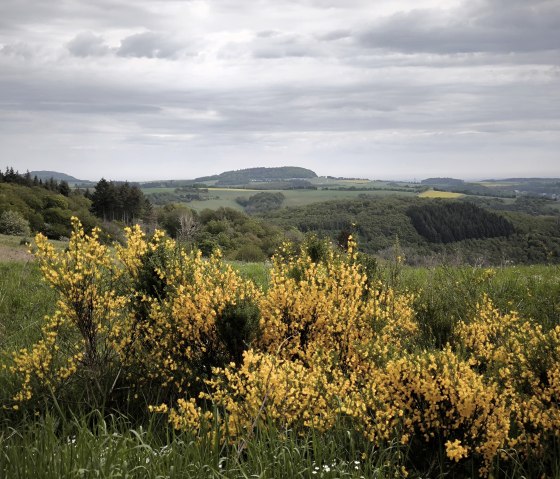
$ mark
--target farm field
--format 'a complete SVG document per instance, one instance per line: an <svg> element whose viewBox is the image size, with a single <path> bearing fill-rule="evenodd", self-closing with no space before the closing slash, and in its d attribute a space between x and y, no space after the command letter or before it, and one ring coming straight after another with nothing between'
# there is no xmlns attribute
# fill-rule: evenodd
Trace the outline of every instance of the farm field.
<svg viewBox="0 0 560 479"><path fill-rule="evenodd" d="M345 190L324 190L326 189L312 190L299 189L295 190L266 190L267 192L274 193L281 192L285 197L283 207L298 206L303 206L316 203L333 200L353 199L358 198L363 195L374 196L399 195L413 197L415 193L401 192L388 189L384 190L359 191ZM248 197L264 190L225 188L214 188L212 187L208 189L210 199L201 201L194 200L184 204L197 211L205 209L217 209L223 207L227 207L242 211L243 207L238 204L235 200L239 197ZM151 188L143 190L146 195L151 192L166 193L164 192L173 193L175 188Z"/></svg>
<svg viewBox="0 0 560 479"><path fill-rule="evenodd" d="M460 198L464 196L464 194L444 191L427 190L427 191L420 193L418 196L422 198L438 198L451 199Z"/></svg>
<svg viewBox="0 0 560 479"><path fill-rule="evenodd" d="M0 474L4 477L155 477L414 477L559 477L557 432L559 424L557 370L560 358L560 267L543 265L499 268L457 267L412 268L403 266L399 257L373 262L311 242L299 252L284 251L284 260L275 264L230 262L231 270L217 258L210 260L174 256L171 243L154 243L167 294L151 313L141 296L129 296L127 288L143 291L152 260L136 263L143 239L129 235L130 248L108 252L87 236L79 236L68 250L50 250L47 244L39 243L39 260L0 262L0 363L0 451ZM88 301L89 294L104 295L107 306L96 301L92 316L100 326L95 346L108 353L88 364L85 356L72 356L85 344L73 320L75 302ZM149 321L136 326L142 340L128 367L119 345L126 343L126 320L146 314ZM111 276L115 255L131 267L131 276ZM82 277L65 265L89 260ZM520 418L517 413L528 408L541 415ZM95 289L91 289L87 274L98 275ZM338 327L350 335L348 341L335 334ZM282 332L282 324L289 319L293 330ZM41 263L54 291L41 277ZM216 328L211 336L200 336L207 327ZM209 360L219 369L206 371ZM190 329L175 329L183 320ZM144 264L136 277L134 264ZM199 315L213 319L199 324ZM60 318L55 324L44 318ZM159 320L168 325L159 330ZM357 368L362 372L345 376Z"/></svg>
<svg viewBox="0 0 560 479"><path fill-rule="evenodd" d="M490 181L487 181L483 182L473 182L476 184L491 188L498 188L513 187L521 185L522 183L517 182L495 181L494 182Z"/></svg>

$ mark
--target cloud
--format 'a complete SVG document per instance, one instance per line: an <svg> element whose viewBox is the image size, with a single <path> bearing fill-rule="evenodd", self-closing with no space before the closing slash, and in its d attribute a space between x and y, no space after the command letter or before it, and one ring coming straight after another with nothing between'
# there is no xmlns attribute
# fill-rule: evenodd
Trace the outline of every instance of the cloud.
<svg viewBox="0 0 560 479"><path fill-rule="evenodd" d="M320 35L317 37L321 40L328 41L336 41L349 38L352 36L352 32L350 30L344 29L338 29Z"/></svg>
<svg viewBox="0 0 560 479"><path fill-rule="evenodd" d="M179 53L184 50L184 46L175 40L164 34L149 31L146 32L134 34L122 39L121 44L116 53L122 57L151 58L155 58L168 59L176 57Z"/></svg>
<svg viewBox="0 0 560 479"><path fill-rule="evenodd" d="M111 51L110 47L106 44L103 37L96 35L91 32L83 32L78 34L75 38L68 42L67 47L71 54L78 57L101 56L108 55Z"/></svg>
<svg viewBox="0 0 560 479"><path fill-rule="evenodd" d="M319 57L324 55L321 44L311 35L305 35L290 31L270 30L262 30L249 35L242 36L236 41L231 41L227 43L221 48L219 53L222 58L232 59L233 58L243 58L249 56L257 60L283 59L313 57Z"/></svg>
<svg viewBox="0 0 560 479"><path fill-rule="evenodd" d="M548 0L518 1L520 0L481 0L465 3L459 7L448 10L440 8L418 9L396 13L383 19L378 19L357 35L362 44L367 47L411 53L429 53L446 54L488 52L493 53L532 52L544 50L558 50L560 46L560 3Z"/></svg>
<svg viewBox="0 0 560 479"><path fill-rule="evenodd" d="M259 32L251 47L254 58L268 59L294 57L314 57L320 55L318 47L312 39L293 33L273 31Z"/></svg>
<svg viewBox="0 0 560 479"><path fill-rule="evenodd" d="M21 42L10 43L3 46L0 50L0 54L13 57L20 57L24 59L31 59L35 53L35 49L28 44L20 41Z"/></svg>

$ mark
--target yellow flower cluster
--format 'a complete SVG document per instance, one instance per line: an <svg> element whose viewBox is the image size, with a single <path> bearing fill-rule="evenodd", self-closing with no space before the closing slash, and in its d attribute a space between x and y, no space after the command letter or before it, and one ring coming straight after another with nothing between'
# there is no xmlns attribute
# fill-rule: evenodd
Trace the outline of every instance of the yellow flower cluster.
<svg viewBox="0 0 560 479"><path fill-rule="evenodd" d="M212 362L227 355L226 347L218 331L218 323L225 308L249 301L259 301L260 293L253 283L242 279L230 266L223 263L219 253L208 259L203 259L200 252L188 253L178 248L174 241L167 238L160 232L156 232L151 240L147 241L140 229L127 229L127 246L118 249L118 258L128 269L131 301L134 305L126 321L117 347L125 364L143 372L143 379L155 382L170 389L172 394L188 394L193 387L201 388L203 378L211 375ZM146 271L154 276L148 280L158 285L159 290L137 290L139 280L145 280ZM192 411L185 405L179 407L179 411ZM148 259L158 258L149 265Z"/></svg>
<svg viewBox="0 0 560 479"><path fill-rule="evenodd" d="M115 272L115 264L109 253L108 248L99 242L99 230L95 229L87 236L77 218L72 218L73 233L66 250L60 252L41 233L35 237L37 249L35 254L44 278L58 294L57 309L51 317L46 317L42 332L42 339L29 350L23 350L15 354L12 371L23 377L22 390L13 398L17 401L31 399L34 387L46 387L52 389L69 379L76 371L80 364L92 369L101 368L110 353L109 337L126 300L113 290L113 279Z"/></svg>
<svg viewBox="0 0 560 479"><path fill-rule="evenodd" d="M486 470L508 437L509 421L506 404L494 384L486 382L484 377L470 368L468 363L460 359L448 346L445 350L407 355L389 362L378 377L379 383L375 392L378 406L372 428L380 429L379 434L386 437L396 428L400 427L407 437L418 437L429 443L437 438L453 442L460 441L462 450L466 455L472 453L482 458ZM455 460L459 457L456 453L457 449L447 447L448 457Z"/></svg>
<svg viewBox="0 0 560 479"><path fill-rule="evenodd" d="M302 431L306 428L325 430L332 428L337 420L337 416L345 409L346 399L352 388L351 380L344 375L343 371L328 364L319 364L316 360L313 367L305 366L301 361L282 359L275 355L250 350L244 353L244 361L237 369L235 365L216 371L213 378L207 382L213 393L205 393L201 396L222 407L226 413L228 431L235 437L250 435L256 427L261 427L271 420L284 429L294 429Z"/></svg>
<svg viewBox="0 0 560 479"><path fill-rule="evenodd" d="M466 354L472 367L484 373L489 380L495 381L508 406L508 414L512 421L512 433L507 443L527 456L541 453L548 440L560 436L560 325L547 332L543 331L542 326L532 321L520 318L516 313L502 314L494 306L490 298L484 298L473 321L459 324L456 331L458 342Z"/></svg>
<svg viewBox="0 0 560 479"><path fill-rule="evenodd" d="M345 368L355 370L364 358L381 355L385 357L392 350L399 350L418 330L411 304L413 298L409 296L397 296L390 290L370 289L364 272L356 260L355 243L350 237L348 253L338 253L331 249L325 261L316 263L304 252L300 255L285 254L274 257L269 289L261 302L261 328L262 334L259 347L263 350L287 359L299 359L308 363L311 357L320 354L328 354L332 361L337 360Z"/></svg>

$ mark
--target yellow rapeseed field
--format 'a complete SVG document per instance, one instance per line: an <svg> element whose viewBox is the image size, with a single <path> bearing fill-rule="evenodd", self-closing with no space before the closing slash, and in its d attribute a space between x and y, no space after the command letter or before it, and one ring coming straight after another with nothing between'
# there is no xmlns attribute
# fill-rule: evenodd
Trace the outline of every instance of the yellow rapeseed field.
<svg viewBox="0 0 560 479"><path fill-rule="evenodd" d="M459 193L443 191L428 190L419 194L418 196L422 198L438 198L451 199L458 198L464 196L463 194Z"/></svg>

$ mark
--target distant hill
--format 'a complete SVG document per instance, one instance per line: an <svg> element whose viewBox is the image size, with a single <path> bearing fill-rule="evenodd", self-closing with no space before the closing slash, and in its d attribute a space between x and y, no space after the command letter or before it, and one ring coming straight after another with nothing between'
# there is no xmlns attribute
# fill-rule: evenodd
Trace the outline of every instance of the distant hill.
<svg viewBox="0 0 560 479"><path fill-rule="evenodd" d="M464 181L460 179L451 178L447 177L436 177L434 178L428 178L421 181L421 184L426 185L460 185L464 184Z"/></svg>
<svg viewBox="0 0 560 479"><path fill-rule="evenodd" d="M65 181L72 184L81 183L94 183L88 180L81 180L69 175L60 172L44 170L38 171L31 171L30 174L33 179L36 175L38 179L47 180L51 178L60 181Z"/></svg>
<svg viewBox="0 0 560 479"><path fill-rule="evenodd" d="M218 185L245 185L254 182L268 182L279 181L302 180L316 178L317 174L311 170L300 167L274 167L270 168L262 167L223 172L223 173L216 175L197 178L194 180L201 183L214 181Z"/></svg>
<svg viewBox="0 0 560 479"><path fill-rule="evenodd" d="M513 178L491 179L485 179L481 182L495 182L497 183L504 182L508 183L513 182L525 183L526 182L543 182L547 183L560 181L560 178L550 177L552 178L540 177L521 177L517 178Z"/></svg>

